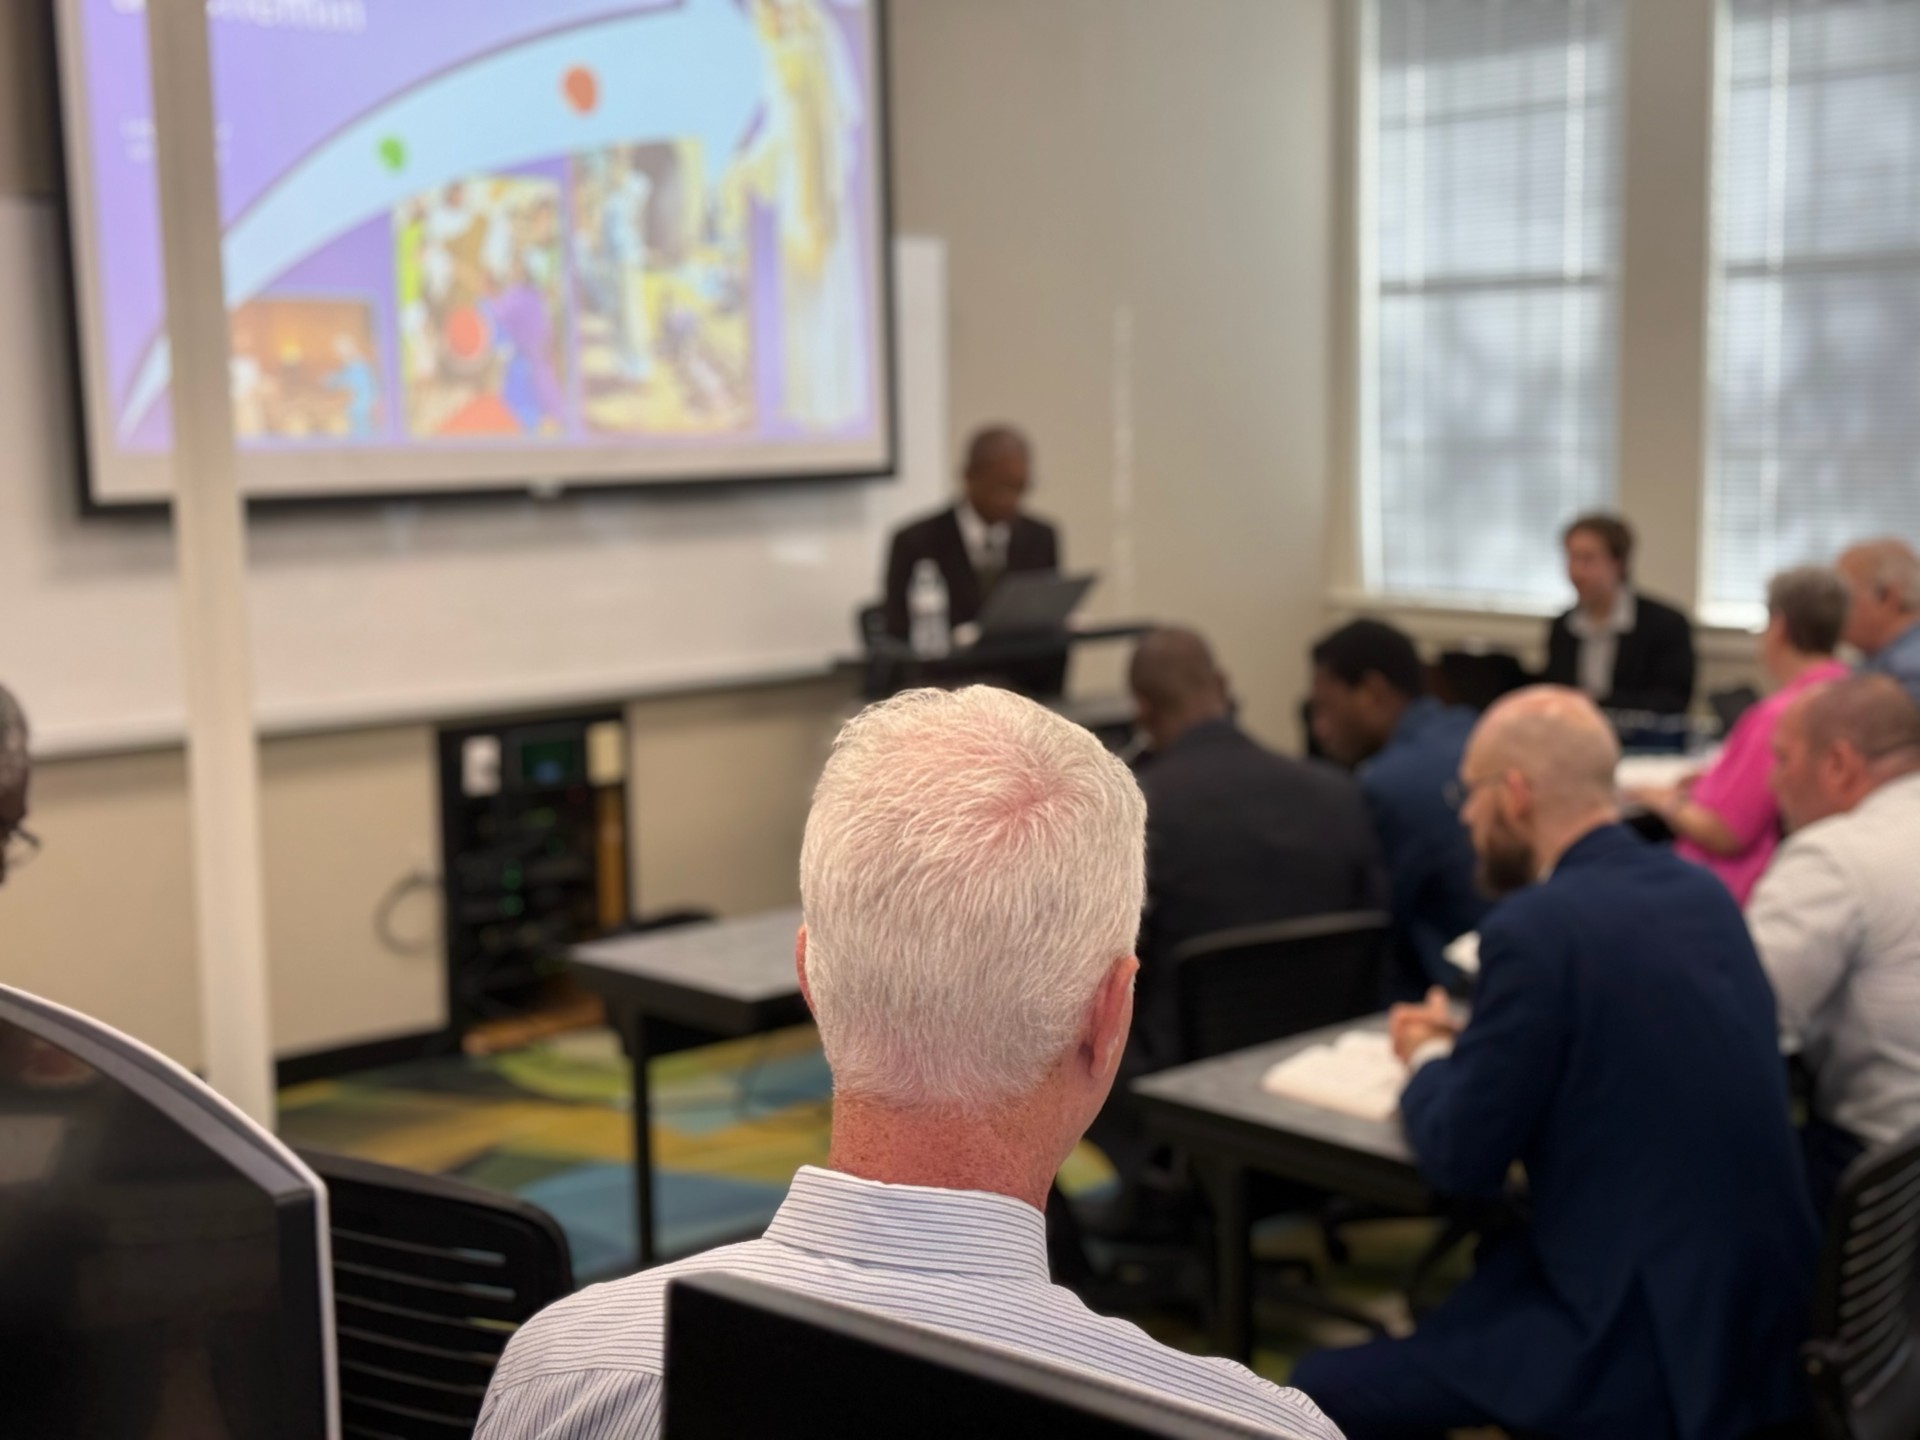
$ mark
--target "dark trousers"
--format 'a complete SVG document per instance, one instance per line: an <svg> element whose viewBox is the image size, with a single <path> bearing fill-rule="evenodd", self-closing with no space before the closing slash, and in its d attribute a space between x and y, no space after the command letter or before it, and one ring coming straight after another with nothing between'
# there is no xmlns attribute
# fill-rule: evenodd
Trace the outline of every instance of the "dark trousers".
<svg viewBox="0 0 1920 1440"><path fill-rule="evenodd" d="M1350 1440L1444 1440L1450 1430L1492 1425L1498 1422L1449 1389L1414 1359L1408 1341L1382 1340L1347 1349L1324 1350L1307 1355L1297 1365L1289 1383L1312 1399Z"/></svg>
<svg viewBox="0 0 1920 1440"><path fill-rule="evenodd" d="M1802 1146L1809 1187L1816 1214L1824 1225L1831 1211L1840 1180L1846 1170L1868 1147L1856 1136L1840 1127L1817 1117L1810 1116L1802 1132Z"/></svg>

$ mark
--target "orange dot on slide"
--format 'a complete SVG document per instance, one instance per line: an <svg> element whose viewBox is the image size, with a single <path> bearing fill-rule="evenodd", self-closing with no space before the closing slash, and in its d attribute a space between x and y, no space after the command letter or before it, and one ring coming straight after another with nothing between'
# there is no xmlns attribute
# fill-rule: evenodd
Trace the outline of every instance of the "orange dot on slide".
<svg viewBox="0 0 1920 1440"><path fill-rule="evenodd" d="M474 360L485 350L488 341L487 326L482 316L473 307L463 307L448 317L445 328L446 343L454 356L462 360Z"/></svg>
<svg viewBox="0 0 1920 1440"><path fill-rule="evenodd" d="M596 108L599 98L599 85L595 73L587 67L577 66L568 70L564 76L563 87L567 102L581 115L591 114Z"/></svg>

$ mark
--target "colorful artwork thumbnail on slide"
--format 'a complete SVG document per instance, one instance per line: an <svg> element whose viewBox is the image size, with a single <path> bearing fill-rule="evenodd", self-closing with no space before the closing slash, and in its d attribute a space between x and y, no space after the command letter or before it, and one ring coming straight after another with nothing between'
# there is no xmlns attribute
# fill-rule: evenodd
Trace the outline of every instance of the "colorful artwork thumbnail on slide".
<svg viewBox="0 0 1920 1440"><path fill-rule="evenodd" d="M532 177L489 177L457 181L411 200L395 215L398 314L408 433L417 437L559 434L567 418L559 184Z"/></svg>
<svg viewBox="0 0 1920 1440"><path fill-rule="evenodd" d="M471 450L489 443L631 454L715 444L738 454L803 442L883 442L887 431L873 16L862 0L223 0L211 6L236 433L252 449ZM98 346L115 447L133 456L171 447L170 384L141 4L136 0L70 0L80 17L88 79L86 136Z"/></svg>

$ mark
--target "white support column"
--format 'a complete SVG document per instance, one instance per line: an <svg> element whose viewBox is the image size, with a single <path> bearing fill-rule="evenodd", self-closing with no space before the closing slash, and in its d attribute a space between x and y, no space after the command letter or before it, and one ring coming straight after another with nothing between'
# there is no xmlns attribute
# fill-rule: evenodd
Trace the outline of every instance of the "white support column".
<svg viewBox="0 0 1920 1440"><path fill-rule="evenodd" d="M228 322L225 304L206 0L151 0L148 11L172 378L174 523L181 609L201 1012L206 1079L261 1124L272 1126L274 1113L257 747L251 688L243 504L239 495L231 425Z"/></svg>

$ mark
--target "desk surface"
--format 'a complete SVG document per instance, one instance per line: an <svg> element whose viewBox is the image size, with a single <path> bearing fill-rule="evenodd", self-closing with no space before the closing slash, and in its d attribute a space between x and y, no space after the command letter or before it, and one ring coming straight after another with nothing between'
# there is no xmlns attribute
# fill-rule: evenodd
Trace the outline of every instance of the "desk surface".
<svg viewBox="0 0 1920 1440"><path fill-rule="evenodd" d="M606 999L618 1024L631 1014L642 1014L722 1035L750 1034L808 1019L795 972L795 939L802 915L796 907L753 916L587 943L574 948L567 957L582 983Z"/></svg>
<svg viewBox="0 0 1920 1440"><path fill-rule="evenodd" d="M1363 1199L1413 1206L1423 1203L1429 1194L1397 1119L1380 1123L1264 1092L1259 1082L1269 1067L1314 1044L1329 1043L1352 1029L1384 1030L1384 1014L1160 1072L1133 1082L1132 1089L1150 1126L1175 1143L1218 1154L1247 1166Z"/></svg>

